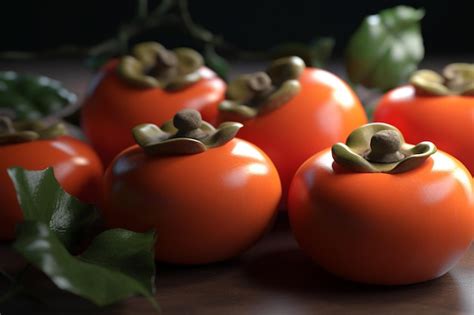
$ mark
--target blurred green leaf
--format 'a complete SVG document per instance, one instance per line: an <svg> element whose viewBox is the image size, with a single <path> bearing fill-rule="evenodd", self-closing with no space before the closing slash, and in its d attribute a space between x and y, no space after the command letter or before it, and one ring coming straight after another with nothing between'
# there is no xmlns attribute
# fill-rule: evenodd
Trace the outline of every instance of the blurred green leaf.
<svg viewBox="0 0 474 315"><path fill-rule="evenodd" d="M60 82L44 76L27 75L23 75L10 71L0 71L0 113L8 112L10 117L15 120L36 120L57 114L59 112L68 109L74 109L74 105L77 100L77 96L73 93L64 88Z"/></svg>
<svg viewBox="0 0 474 315"><path fill-rule="evenodd" d="M98 54L90 55L86 57L84 62L86 67L90 69L95 72L99 70L100 68L106 64L108 60L109 60L114 56L111 54L107 54L103 53L105 54Z"/></svg>
<svg viewBox="0 0 474 315"><path fill-rule="evenodd" d="M290 56L297 56L303 59L307 66L316 67L323 67L331 56L335 43L334 38L323 37L318 39L314 40L309 44L298 42L291 42L283 43L271 49L270 54L273 59Z"/></svg>
<svg viewBox="0 0 474 315"><path fill-rule="evenodd" d="M204 57L206 65L214 71L223 79L227 81L230 69L230 65L226 59L216 53L216 52L213 46L207 45L205 48L204 53Z"/></svg>
<svg viewBox="0 0 474 315"><path fill-rule="evenodd" d="M377 88L383 91L393 88L405 82L412 72L416 70L419 63L423 58L424 54L423 42L420 27L420 22L424 15L424 11L406 6L399 6L384 10L377 14L366 17L360 26L352 36L346 50L346 65L348 74L351 81L369 88Z"/></svg>
<svg viewBox="0 0 474 315"><path fill-rule="evenodd" d="M157 310L159 308L153 296L154 266L153 249L154 233L136 233L119 229L110 230L98 235L89 248L82 256L75 257L71 255L56 235L49 228L47 224L36 221L24 221L19 227L17 239L13 245L14 249L24 256L27 261L42 271L55 283L58 288L68 291L91 301L100 306L108 305L134 295L141 295L147 298Z"/></svg>
<svg viewBox="0 0 474 315"><path fill-rule="evenodd" d="M15 187L19 203L22 209L25 220L31 220L40 222L48 225L62 243L70 250L75 244L81 240L87 228L95 221L98 216L97 212L91 205L85 204L69 194L62 189L54 176L53 169L49 168L41 171L29 171L22 168L9 168L8 173Z"/></svg>
<svg viewBox="0 0 474 315"><path fill-rule="evenodd" d="M310 44L311 56L311 66L321 68L325 66L325 65L332 55L335 44L335 39L327 37L323 37L314 41Z"/></svg>

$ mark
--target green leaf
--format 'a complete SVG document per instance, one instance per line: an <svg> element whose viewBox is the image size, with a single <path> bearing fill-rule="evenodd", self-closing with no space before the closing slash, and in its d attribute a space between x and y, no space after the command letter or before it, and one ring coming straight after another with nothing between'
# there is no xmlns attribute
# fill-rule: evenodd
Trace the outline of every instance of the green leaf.
<svg viewBox="0 0 474 315"><path fill-rule="evenodd" d="M204 51L204 57L206 65L218 74L223 80L227 81L230 69L230 65L226 59L216 53L216 52L213 46L207 45Z"/></svg>
<svg viewBox="0 0 474 315"><path fill-rule="evenodd" d="M142 233L138 233L121 229L112 229L102 233L95 238L86 251L81 254L80 258L84 261L114 269L129 275L135 279L150 292L154 292L155 288L155 281L154 277L155 273L154 252L154 232Z"/></svg>
<svg viewBox="0 0 474 315"><path fill-rule="evenodd" d="M325 65L332 55L335 44L335 39L328 37L323 37L313 41L310 45L311 57L311 67L317 67L321 68Z"/></svg>
<svg viewBox="0 0 474 315"><path fill-rule="evenodd" d="M424 10L404 6L399 6L384 10L377 14L366 17L351 38L346 51L346 66L349 77L352 82L361 84L369 88L377 88L384 91L395 87L407 81L410 74L416 70L419 63L423 58L424 54L423 42L420 27L420 22L424 15Z"/></svg>
<svg viewBox="0 0 474 315"><path fill-rule="evenodd" d="M0 71L0 109L7 109L15 120L37 120L56 113L60 110L67 109L71 109L77 101L77 96L63 87L60 82L44 76L28 75L21 75L11 71Z"/></svg>
<svg viewBox="0 0 474 315"><path fill-rule="evenodd" d="M85 204L69 194L62 189L54 176L53 169L49 168L41 171L29 171L22 168L9 168L8 173L13 182L17 193L17 197L25 219L40 222L47 224L65 246L69 249L75 244L80 241L86 230L98 217L97 211L91 205Z"/></svg>
<svg viewBox="0 0 474 315"><path fill-rule="evenodd" d="M82 232L93 223L97 215L92 207L81 202L62 190L55 178L51 168L41 171L28 171L21 168L10 168L8 172L16 188L19 202L24 212L25 221L19 225L16 242L12 245L27 261L42 271L60 288L90 300L100 306L111 304L132 295L143 295L157 308L157 303L153 297L155 268L154 261L154 233L137 233L120 229L108 230L97 236L86 251L80 256L72 256L68 250L71 244L81 239Z"/></svg>
<svg viewBox="0 0 474 315"><path fill-rule="evenodd" d="M322 37L312 41L310 44L307 44L299 42L288 42L280 44L275 47L271 49L270 54L273 59L284 57L293 56L297 56L303 59L306 65L312 67L323 67L329 58L331 57L335 42L333 38L326 37Z"/></svg>
<svg viewBox="0 0 474 315"><path fill-rule="evenodd" d="M85 59L84 63L86 67L90 69L95 72L96 71L97 71L103 66L112 58L119 52L111 52L109 53L100 53L88 55Z"/></svg>
<svg viewBox="0 0 474 315"><path fill-rule="evenodd" d="M24 256L26 260L46 274L59 288L70 292L87 299L100 306L109 305L133 295L140 295L146 297L154 307L159 308L153 296L153 288L154 264L152 247L154 242L154 233L136 233L118 229L106 231L98 236L93 242L90 248L81 256L75 257L70 254L56 235L44 223L32 221L24 221L19 227L17 239L13 245L14 249Z"/></svg>

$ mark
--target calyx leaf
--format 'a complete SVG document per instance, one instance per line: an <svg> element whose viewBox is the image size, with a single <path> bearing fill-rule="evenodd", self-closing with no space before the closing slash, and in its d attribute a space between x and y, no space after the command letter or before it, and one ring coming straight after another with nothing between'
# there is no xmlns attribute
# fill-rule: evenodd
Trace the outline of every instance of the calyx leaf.
<svg viewBox="0 0 474 315"><path fill-rule="evenodd" d="M201 77L199 70L204 63L203 57L196 51L192 49L183 47L172 50L168 50L160 44L156 42L142 42L133 47L131 55L124 56L121 58L117 67L117 73L124 81L133 86L141 88L161 88L169 91L173 91L185 88L199 81Z"/></svg>
<svg viewBox="0 0 474 315"><path fill-rule="evenodd" d="M464 63L454 63L446 66L441 74L431 70L418 70L411 76L410 81L411 85L415 87L416 91L422 95L446 96L451 95L474 96L474 64Z"/></svg>
<svg viewBox="0 0 474 315"><path fill-rule="evenodd" d="M146 153L150 155L185 155L201 153L215 147L221 146L232 140L242 126L242 123L232 122L225 122L220 124L217 129L210 124L202 120L200 113L194 110L186 109L175 114L173 120L167 122L160 127L153 124L141 124L136 126L132 129L132 133L135 140Z"/></svg>
<svg viewBox="0 0 474 315"><path fill-rule="evenodd" d="M294 56L275 59L265 72L258 72L242 75L229 83L226 94L226 99L219 104L219 111L225 115L236 116L238 120L245 120L266 114L283 106L296 95L300 92L301 86L299 79L306 66L304 62L300 57Z"/></svg>
<svg viewBox="0 0 474 315"><path fill-rule="evenodd" d="M416 168L423 164L432 154L436 153L437 149L433 143L426 141L413 145L406 143L402 134L397 128L385 123L369 123L358 128L351 132L345 143L336 143L332 148L332 155L336 163L345 168L354 172L367 173L390 173L392 174L406 172Z"/></svg>
<svg viewBox="0 0 474 315"><path fill-rule="evenodd" d="M12 122L11 118L5 115L0 115L0 145L7 145L33 141L35 140L52 139L64 135L68 133L65 125L60 122L55 122L51 124L47 124L41 121Z"/></svg>
<svg viewBox="0 0 474 315"><path fill-rule="evenodd" d="M377 14L366 17L360 26L352 36L346 50L346 65L348 74L351 81L363 85L368 88L377 88L384 91L395 87L406 81L417 68L424 55L424 48L420 28L420 22L424 15L423 10L405 6L399 6L384 10Z"/></svg>

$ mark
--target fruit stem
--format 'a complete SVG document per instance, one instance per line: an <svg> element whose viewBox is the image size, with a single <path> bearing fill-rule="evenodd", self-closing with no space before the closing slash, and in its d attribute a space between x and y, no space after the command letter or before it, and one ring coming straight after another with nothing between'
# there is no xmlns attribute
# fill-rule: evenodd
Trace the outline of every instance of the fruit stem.
<svg viewBox="0 0 474 315"><path fill-rule="evenodd" d="M396 131L392 130L383 130L375 133L371 138L370 144L370 148L369 153L365 154L365 158L369 161L376 163L391 163L396 162L401 160L406 156L400 152L401 144L401 140L399 135Z"/></svg>
<svg viewBox="0 0 474 315"><path fill-rule="evenodd" d="M178 130L172 138L191 138L199 140L204 138L208 135L204 131L200 129L202 123L202 119L201 115L198 111L190 109L184 109L175 114L173 118L173 124Z"/></svg>

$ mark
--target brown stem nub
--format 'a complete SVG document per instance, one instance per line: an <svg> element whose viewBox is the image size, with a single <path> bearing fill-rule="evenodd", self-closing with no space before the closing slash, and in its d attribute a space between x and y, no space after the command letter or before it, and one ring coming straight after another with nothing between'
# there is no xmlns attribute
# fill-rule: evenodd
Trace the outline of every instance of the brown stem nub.
<svg viewBox="0 0 474 315"><path fill-rule="evenodd" d="M156 66L168 68L169 67L173 67L177 66L178 62L178 60L174 53L167 50L161 50L157 53L156 60Z"/></svg>
<svg viewBox="0 0 474 315"><path fill-rule="evenodd" d="M404 158L404 154L400 152L401 144L401 140L399 135L396 131L392 130L383 130L378 132L373 135L370 141L370 150L366 155L366 159L372 162L377 163L391 163L399 161Z"/></svg>
<svg viewBox="0 0 474 315"><path fill-rule="evenodd" d="M173 120L173 124L178 130L174 138L188 138L201 139L207 136L205 132L203 132L200 128L202 124L202 119L201 115L198 111L190 109L184 109L175 114Z"/></svg>
<svg viewBox="0 0 474 315"><path fill-rule="evenodd" d="M258 73L251 74L248 79L247 83L248 89L253 93L253 97L248 101L248 105L252 107L258 107L264 102L265 102L275 89L272 80L268 74L264 72L256 72Z"/></svg>
<svg viewBox="0 0 474 315"><path fill-rule="evenodd" d="M248 79L248 86L252 91L257 92L263 92L268 90L272 88L272 82L270 77L264 72L258 72L254 74Z"/></svg>
<svg viewBox="0 0 474 315"><path fill-rule="evenodd" d="M167 80L171 78L177 74L177 70L178 60L176 56L173 52L166 50L158 50L155 60L155 65L148 71L148 75L161 79Z"/></svg>

